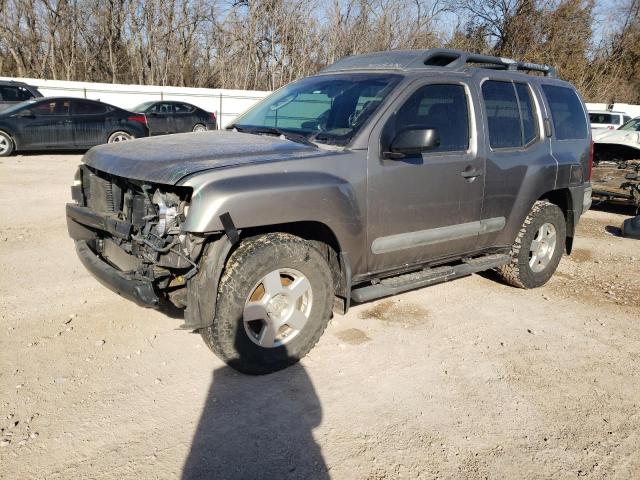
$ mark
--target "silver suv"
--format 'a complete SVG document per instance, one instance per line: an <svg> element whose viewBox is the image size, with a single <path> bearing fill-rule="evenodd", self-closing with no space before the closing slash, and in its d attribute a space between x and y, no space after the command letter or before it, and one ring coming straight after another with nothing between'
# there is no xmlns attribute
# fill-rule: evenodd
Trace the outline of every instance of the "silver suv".
<svg viewBox="0 0 640 480"><path fill-rule="evenodd" d="M543 285L553 274L565 251L570 254L577 222L591 204L591 135L585 106L572 85L557 78L551 67L449 50L384 52L350 57L333 64L319 74L287 85L254 106L225 131L182 134L95 147L85 155L72 188L73 203L67 205L68 228L82 262L104 285L144 307L180 309L185 321L181 328L200 332L208 347L228 364L244 373L261 374L279 370L299 360L316 344L333 312L346 314L351 302L364 302L494 268L507 283L524 289Z"/></svg>

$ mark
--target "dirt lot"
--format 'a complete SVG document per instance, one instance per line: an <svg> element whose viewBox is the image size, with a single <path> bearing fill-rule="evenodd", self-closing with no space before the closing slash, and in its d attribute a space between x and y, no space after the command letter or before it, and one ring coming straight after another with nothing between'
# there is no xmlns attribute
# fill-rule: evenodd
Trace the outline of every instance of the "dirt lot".
<svg viewBox="0 0 640 480"><path fill-rule="evenodd" d="M624 216L600 211L589 212L581 225L574 255L563 259L558 273L546 287L528 292L501 285L490 275L479 275L354 308L346 317L336 317L316 348L300 365L270 376L254 378L236 374L209 353L198 335L175 330L180 321L135 306L100 286L82 268L66 235L64 208L79 155L35 155L0 159L0 477L10 479L298 478L369 479L407 478L640 478L640 242L615 236Z"/></svg>

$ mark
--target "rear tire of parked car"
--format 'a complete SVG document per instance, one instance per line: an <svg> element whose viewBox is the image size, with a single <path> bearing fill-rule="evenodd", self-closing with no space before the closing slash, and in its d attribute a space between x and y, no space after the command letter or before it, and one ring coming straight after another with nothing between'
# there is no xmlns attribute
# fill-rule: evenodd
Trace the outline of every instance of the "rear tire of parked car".
<svg viewBox="0 0 640 480"><path fill-rule="evenodd" d="M201 335L208 347L231 367L241 372L254 375L266 374L280 370L297 362L310 351L322 335L331 316L334 294L331 270L323 255L310 243L293 235L281 233L270 233L243 240L228 260L219 284L214 322L211 326L200 330Z"/></svg>
<svg viewBox="0 0 640 480"><path fill-rule="evenodd" d="M504 281L516 287L529 289L544 285L551 277L555 271L565 250L566 236L566 221L562 210L557 206L547 201L536 201L519 231L511 250L511 263L498 268L498 272Z"/></svg>
<svg viewBox="0 0 640 480"><path fill-rule="evenodd" d="M116 131L110 135L108 139L108 143L117 143L134 139L135 137L131 134L127 132L123 131Z"/></svg>
<svg viewBox="0 0 640 480"><path fill-rule="evenodd" d="M205 125L201 124L196 124L193 128L193 132L202 132L207 131L207 129Z"/></svg>
<svg viewBox="0 0 640 480"><path fill-rule="evenodd" d="M9 156L14 152L15 146L14 142L10 135L0 130L0 157L4 157Z"/></svg>

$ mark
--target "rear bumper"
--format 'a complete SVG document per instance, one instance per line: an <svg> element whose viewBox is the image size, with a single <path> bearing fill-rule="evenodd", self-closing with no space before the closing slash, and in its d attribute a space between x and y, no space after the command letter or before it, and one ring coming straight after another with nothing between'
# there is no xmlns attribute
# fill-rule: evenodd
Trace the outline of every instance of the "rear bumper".
<svg viewBox="0 0 640 480"><path fill-rule="evenodd" d="M77 255L86 269L103 285L123 297L135 303L140 306L150 308L158 308L160 302L151 282L135 278L126 272L119 271L103 260L91 250L86 241L80 240L75 241Z"/></svg>
<svg viewBox="0 0 640 480"><path fill-rule="evenodd" d="M586 212L592 205L592 185L588 182L581 185L573 187L569 187L572 203L572 214L574 215L576 224L580 216Z"/></svg>

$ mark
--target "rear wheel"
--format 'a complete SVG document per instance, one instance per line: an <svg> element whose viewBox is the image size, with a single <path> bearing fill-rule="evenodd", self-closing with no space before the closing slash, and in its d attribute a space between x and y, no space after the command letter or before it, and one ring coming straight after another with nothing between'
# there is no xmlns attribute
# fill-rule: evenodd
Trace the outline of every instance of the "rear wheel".
<svg viewBox="0 0 640 480"><path fill-rule="evenodd" d="M201 124L196 124L193 128L193 132L202 132L207 131L207 129L205 125Z"/></svg>
<svg viewBox="0 0 640 480"><path fill-rule="evenodd" d="M4 132L0 131L0 157L10 156L14 152L15 146L11 136Z"/></svg>
<svg viewBox="0 0 640 480"><path fill-rule="evenodd" d="M116 143L130 140L134 139L134 136L127 132L123 131L116 131L110 135L108 139L108 143Z"/></svg>
<svg viewBox="0 0 640 480"><path fill-rule="evenodd" d="M498 268L499 275L508 283L519 288L534 288L545 284L555 272L564 251L566 239L566 222L562 210L557 206L547 201L537 201L526 218L511 249L512 261L508 264Z"/></svg>
<svg viewBox="0 0 640 480"><path fill-rule="evenodd" d="M325 329L332 313L333 283L330 268L323 256L314 246L300 238L289 234L273 233L245 239L228 260L219 285L215 317L212 325L200 331L202 337L211 350L233 368L248 374L265 374L285 368L305 356L317 342Z"/></svg>

